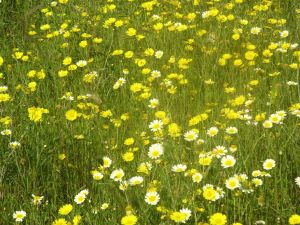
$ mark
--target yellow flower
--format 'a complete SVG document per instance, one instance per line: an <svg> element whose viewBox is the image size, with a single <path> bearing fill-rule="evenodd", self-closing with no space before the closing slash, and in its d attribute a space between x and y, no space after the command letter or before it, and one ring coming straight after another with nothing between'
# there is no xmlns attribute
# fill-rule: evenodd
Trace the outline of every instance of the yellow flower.
<svg viewBox="0 0 300 225"><path fill-rule="evenodd" d="M4 61L3 57L1 55L0 57L0 66L3 65Z"/></svg>
<svg viewBox="0 0 300 225"><path fill-rule="evenodd" d="M37 90L36 89L37 83L35 82L30 82L28 85L28 87L32 93L33 92Z"/></svg>
<svg viewBox="0 0 300 225"><path fill-rule="evenodd" d="M217 199L218 195L217 191L215 190L213 189L215 188L210 187L206 188L203 192L203 197L207 200L211 201L215 201Z"/></svg>
<svg viewBox="0 0 300 225"><path fill-rule="evenodd" d="M33 107L28 108L28 114L29 118L31 121L38 122L42 120L42 116L44 113L48 113L50 112L46 109L38 107L33 106Z"/></svg>
<svg viewBox="0 0 300 225"><path fill-rule="evenodd" d="M0 103L3 102L9 101L11 98L9 94L0 94Z"/></svg>
<svg viewBox="0 0 300 225"><path fill-rule="evenodd" d="M67 215L72 211L73 207L71 204L67 204L63 206L59 209L59 214L62 215Z"/></svg>
<svg viewBox="0 0 300 225"><path fill-rule="evenodd" d="M89 43L85 40L84 40L80 42L79 45L81 48L85 48L88 44Z"/></svg>
<svg viewBox="0 0 300 225"><path fill-rule="evenodd" d="M210 220L209 220L211 225L225 225L227 223L227 219L226 215L225 215L221 213L217 213L213 214L211 217L210 215Z"/></svg>
<svg viewBox="0 0 300 225"><path fill-rule="evenodd" d="M93 44L94 43L98 44L102 42L104 40L101 38L94 38L93 40Z"/></svg>
<svg viewBox="0 0 300 225"><path fill-rule="evenodd" d="M298 224L300 224L300 215L296 214L292 215L289 217L289 224L293 225Z"/></svg>
<svg viewBox="0 0 300 225"><path fill-rule="evenodd" d="M253 51L247 51L245 54L245 59L249 60L250 61L255 59L256 56L257 58L257 53L256 53Z"/></svg>
<svg viewBox="0 0 300 225"><path fill-rule="evenodd" d="M135 83L130 86L130 90L135 93L141 91L143 86L141 83Z"/></svg>
<svg viewBox="0 0 300 225"><path fill-rule="evenodd" d="M132 58L134 54L133 51L129 51L125 52L124 56L126 57L124 58Z"/></svg>
<svg viewBox="0 0 300 225"><path fill-rule="evenodd" d="M60 160L64 160L66 157L67 156L63 153L61 154L59 154L58 157Z"/></svg>
<svg viewBox="0 0 300 225"><path fill-rule="evenodd" d="M70 65L72 62L72 58L70 57L66 57L63 61L63 65Z"/></svg>
<svg viewBox="0 0 300 225"><path fill-rule="evenodd" d="M126 152L126 153L122 155L122 157L125 162L129 162L133 160L134 158L134 154L131 152Z"/></svg>
<svg viewBox="0 0 300 225"><path fill-rule="evenodd" d="M54 225L68 225L68 223L65 219L61 218L56 220L51 224Z"/></svg>
<svg viewBox="0 0 300 225"><path fill-rule="evenodd" d="M212 158L208 156L209 157L199 158L199 164L203 166L209 166L211 164L212 160Z"/></svg>
<svg viewBox="0 0 300 225"><path fill-rule="evenodd" d="M67 76L69 72L66 70L61 70L58 72L58 76L61 77L66 77Z"/></svg>
<svg viewBox="0 0 300 225"><path fill-rule="evenodd" d="M72 121L76 120L78 116L78 112L76 110L72 109L70 110L68 110L65 114L66 119L70 121Z"/></svg>
<svg viewBox="0 0 300 225"><path fill-rule="evenodd" d="M239 96L235 98L235 99L231 101L231 105L233 106L237 106L242 105L245 101L246 100L244 96L242 95Z"/></svg>
<svg viewBox="0 0 300 225"><path fill-rule="evenodd" d="M126 33L128 36L135 36L136 34L136 29L132 28L129 28Z"/></svg>
<svg viewBox="0 0 300 225"><path fill-rule="evenodd" d="M181 130L179 126L175 123L171 123L168 127L168 134L172 137L177 137L181 135Z"/></svg>
<svg viewBox="0 0 300 225"><path fill-rule="evenodd" d="M135 215L126 215L128 216L124 216L121 220L121 224L124 225L135 225L137 223L138 219Z"/></svg>
<svg viewBox="0 0 300 225"><path fill-rule="evenodd" d="M59 0L59 3L62 4L67 4L68 2L68 0Z"/></svg>
<svg viewBox="0 0 300 225"><path fill-rule="evenodd" d="M186 217L187 216L183 213L179 212L174 212L170 215L170 219L177 223L179 223L185 221Z"/></svg>
<svg viewBox="0 0 300 225"><path fill-rule="evenodd" d="M80 215L76 215L73 219L73 225L78 225L79 224L81 220L81 216Z"/></svg>
<svg viewBox="0 0 300 225"><path fill-rule="evenodd" d="M128 146L133 144L134 142L134 138L128 138L124 141L124 145L127 145Z"/></svg>
<svg viewBox="0 0 300 225"><path fill-rule="evenodd" d="M46 31L44 30L49 30L50 29L50 25L48 24L43 24L45 25L41 25L40 28L41 30Z"/></svg>

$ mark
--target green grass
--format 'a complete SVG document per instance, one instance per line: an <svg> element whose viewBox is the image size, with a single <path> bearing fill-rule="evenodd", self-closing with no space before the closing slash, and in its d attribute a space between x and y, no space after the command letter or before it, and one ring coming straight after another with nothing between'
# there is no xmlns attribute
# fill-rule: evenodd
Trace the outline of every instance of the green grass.
<svg viewBox="0 0 300 225"><path fill-rule="evenodd" d="M50 5L50 1L2 1L0 11L1 48L0 53L4 60L0 70L4 77L0 79L0 86L7 86L10 100L0 102L0 118L10 117L12 121L6 125L0 121L1 131L9 129L13 134L1 136L0 167L0 224L7 225L16 223L12 216L15 211L24 210L27 214L21 224L56 224L55 219L62 218L71 221L76 214L82 217L82 224L119 224L126 213L137 215L139 225L163 225L176 224L171 218L171 213L187 207L192 213L186 224L210 224L209 219L214 213L220 212L227 216L227 224L240 223L248 225L262 219L267 224L287 224L291 215L300 213L300 190L294 179L300 176L300 155L299 118L291 113L297 110L289 108L294 104L300 104L299 78L300 58L299 47L287 49L286 53L280 51L283 41L291 45L299 42L300 3L296 0L246 1L240 4L229 1L201 1L199 5L194 5L192 1L158 1L149 12L141 6L144 1L83 1L71 0L66 4ZM214 155L210 166L199 165L199 158L202 153L211 154L216 145L228 148L233 145L237 146L237 151L226 153L234 156L236 160L234 167L225 169L221 165L221 158ZM125 173L123 180L127 181L134 176L143 176L144 182L136 187L130 186L124 191L119 189L119 183L110 179L111 172L121 167ZM223 189L225 196L215 201L209 201L203 197L203 188L207 183ZM69 69L63 63L64 57L72 57L72 64L82 60L90 61L85 67L70 71L67 77L58 77L58 71ZM225 182L228 178L241 173L247 174L249 180L234 190L226 189ZM272 128L264 128L263 122L279 110L286 111L286 116L279 125L274 123ZM148 157L149 146L158 142L164 145L164 153L157 161ZM38 122L30 120L27 109L33 106L49 109ZM160 202L155 206L145 203L145 195L153 186L160 195ZM252 183L254 169L270 173L271 177L260 177L264 183L257 188ZM184 141L184 133L195 128L199 139L203 139L204 143ZM82 205L75 204L74 196L84 189L90 190L87 198ZM156 119L165 121L161 132L151 132L149 124ZM148 174L136 172L141 162L152 162L152 171ZM171 123L176 123L181 129L179 137L170 137L168 127ZM59 215L58 209L65 204L72 204L74 208L68 216ZM29 70L45 70L45 79L27 77ZM143 54L147 48L164 51L160 59ZM171 167L177 164L186 164L188 174L171 172ZM207 113L208 118L189 127L189 122L194 116ZM274 159L277 165L270 171L264 170L262 164L267 159ZM203 174L203 181L195 184L190 176L194 169ZM142 74L145 68L161 71L161 77L151 80L151 74ZM64 113L73 108L80 114L73 122L67 119ZM123 25L119 27L102 25L110 18L123 21ZM219 9L218 15L203 19L202 13L213 8ZM84 82L83 76L95 70L98 75L91 83ZM134 51L133 58L126 58L125 53L114 57L113 50ZM272 43L278 43L270 57L264 57L263 52ZM104 155L112 159L112 167L101 170ZM112 87L121 76L127 80L123 86L116 90ZM254 51L257 55L252 64L245 57L246 51ZM98 169L105 177L97 182L90 173ZM32 194L45 197L40 205L32 204ZM134 152L134 159L126 163L121 156L127 152ZM219 133L213 137L205 134L210 127L218 127ZM135 94L131 89L133 83L142 83L143 89ZM191 59L186 68L180 68L178 62L180 58ZM232 40L233 29L242 29L239 40ZM13 56L17 51L29 56L28 60L17 59ZM232 54L224 67L218 63L225 54ZM238 128L238 134L226 134L225 129L232 126ZM159 99L159 105L155 108L149 108L149 99ZM230 118L225 115L224 110L233 110L238 117ZM130 146L124 145L124 141L131 136L136 141ZM286 19L285 23L271 24L269 19ZM72 92L73 101L62 99L66 92ZM137 34L129 37L125 31L135 27ZM249 31L254 27L263 28L257 36ZM234 15L234 20L222 21L222 15ZM161 30L155 31L152 26L158 22L164 25ZM88 46L84 48L78 47L81 40L88 40ZM235 59L242 59L243 64L237 67L232 64ZM9 146L12 141L19 142L21 146L14 149ZM143 66L136 65L138 59L146 59L147 63ZM29 91L29 82L36 82L36 90ZM280 38L279 32L289 30L287 38ZM110 109L113 115L106 119L102 113ZM245 98L239 104L232 103L239 95ZM165 111L165 118L157 118L157 111ZM187 20L188 13L195 13L196 19ZM257 11L257 5L267 5L264 11ZM39 28L48 23L51 29L44 31ZM264 112L266 117L259 121L256 116ZM103 203L110 203L106 210L99 209ZM95 37L104 39L98 44L92 41ZM121 116L127 112L129 120L122 120ZM245 26L240 23L241 18L249 21ZM241 191L248 188L254 189L248 194ZM288 81L295 81L299 85L287 85ZM105 10L113 4L117 7L113 10ZM90 94L85 100L76 97ZM199 35L199 30L205 30L207 34ZM84 139L78 139L75 135L83 135ZM85 32L92 37L81 37ZM175 63L170 62L170 57L175 57ZM64 159L59 158L59 154L66 154ZM257 79L258 85L249 84ZM231 2L234 8L225 7ZM227 92L230 87L234 88L234 92ZM30 35L29 31L35 31L36 35ZM144 39L138 40L139 35L143 35ZM292 68L295 63L299 68ZM61 28L64 23L69 26ZM81 30L74 31L75 26Z"/></svg>

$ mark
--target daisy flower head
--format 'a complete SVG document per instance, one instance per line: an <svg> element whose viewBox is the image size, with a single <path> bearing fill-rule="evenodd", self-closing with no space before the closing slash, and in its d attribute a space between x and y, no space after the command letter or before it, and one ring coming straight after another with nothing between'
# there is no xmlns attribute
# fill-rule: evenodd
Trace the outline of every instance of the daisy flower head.
<svg viewBox="0 0 300 225"><path fill-rule="evenodd" d="M174 165L172 168L172 171L174 172L181 173L179 172L184 172L187 168L187 166L183 164L176 164L178 165Z"/></svg>
<svg viewBox="0 0 300 225"><path fill-rule="evenodd" d="M158 107L159 105L159 100L155 98L149 100L149 105L148 106L149 108L153 108L153 109Z"/></svg>
<svg viewBox="0 0 300 225"><path fill-rule="evenodd" d="M268 159L264 161L263 164L263 168L266 170L270 170L276 166L276 164L275 160L271 159Z"/></svg>
<svg viewBox="0 0 300 225"><path fill-rule="evenodd" d="M272 121L268 120L267 120L263 122L263 127L266 128L272 128L273 125Z"/></svg>
<svg viewBox="0 0 300 225"><path fill-rule="evenodd" d="M258 34L262 31L262 28L258 27L253 27L252 29L251 27L250 33L253 34L257 35Z"/></svg>
<svg viewBox="0 0 300 225"><path fill-rule="evenodd" d="M156 78L162 77L161 76L161 72L157 70L153 70L151 73L151 77Z"/></svg>
<svg viewBox="0 0 300 225"><path fill-rule="evenodd" d="M295 180L296 185L300 188L300 177L296 177Z"/></svg>
<svg viewBox="0 0 300 225"><path fill-rule="evenodd" d="M171 220L177 223L185 223L187 218L187 215L185 213L179 212L173 212L172 214L171 212L170 218Z"/></svg>
<svg viewBox="0 0 300 225"><path fill-rule="evenodd" d="M32 202L34 205L38 205L42 204L42 202L44 198L44 196L38 196L34 194L32 194Z"/></svg>
<svg viewBox="0 0 300 225"><path fill-rule="evenodd" d="M200 183L202 181L203 177L204 176L200 173L197 172L193 174L192 177L193 182L198 183Z"/></svg>
<svg viewBox="0 0 300 225"><path fill-rule="evenodd" d="M126 79L122 77L118 79L113 86L113 89L116 90L123 86L126 82Z"/></svg>
<svg viewBox="0 0 300 225"><path fill-rule="evenodd" d="M179 211L179 212L183 214L184 216L185 214L185 218L183 222L184 223L190 218L191 214L191 210L187 208L184 208Z"/></svg>
<svg viewBox="0 0 300 225"><path fill-rule="evenodd" d="M184 138L185 140L190 142L196 140L198 137L198 133L194 130L190 130L184 133Z"/></svg>
<svg viewBox="0 0 300 225"><path fill-rule="evenodd" d="M232 167L235 165L236 161L236 159L231 155L228 155L224 156L221 160L221 164L223 168L227 168Z"/></svg>
<svg viewBox="0 0 300 225"><path fill-rule="evenodd" d="M256 187L260 186L264 183L263 182L262 180L258 178L254 178L253 180L252 178L252 182L255 186Z"/></svg>
<svg viewBox="0 0 300 225"><path fill-rule="evenodd" d="M152 132L160 131L163 127L163 122L160 120L155 120L151 122L149 126L149 128L150 128Z"/></svg>
<svg viewBox="0 0 300 225"><path fill-rule="evenodd" d="M137 172L140 173L149 174L152 168L152 164L148 162L145 162L141 163L138 167Z"/></svg>
<svg viewBox="0 0 300 225"><path fill-rule="evenodd" d="M239 130L235 127L230 127L226 128L225 132L228 134L236 134L238 131Z"/></svg>
<svg viewBox="0 0 300 225"><path fill-rule="evenodd" d="M207 130L207 134L209 137L213 137L217 135L219 131L217 127L212 127Z"/></svg>
<svg viewBox="0 0 300 225"><path fill-rule="evenodd" d="M93 179L97 181L101 180L104 176L101 172L97 171L93 171L92 173Z"/></svg>
<svg viewBox="0 0 300 225"><path fill-rule="evenodd" d="M139 176L135 176L131 178L128 180L129 185L132 186L136 186L142 183L143 183L144 180L143 177Z"/></svg>
<svg viewBox="0 0 300 225"><path fill-rule="evenodd" d="M232 177L228 179L225 181L226 188L231 189L229 190L233 190L240 187L241 186L239 181L236 177Z"/></svg>
<svg viewBox="0 0 300 225"><path fill-rule="evenodd" d="M269 122L270 121L274 124L280 124L283 118L283 117L276 113L275 114L271 114L269 118Z"/></svg>
<svg viewBox="0 0 300 225"><path fill-rule="evenodd" d="M160 199L160 197L158 193L156 192L147 192L145 196L145 200L147 204L152 205L157 205Z"/></svg>
<svg viewBox="0 0 300 225"><path fill-rule="evenodd" d="M14 218L16 222L22 222L26 216L27 215L25 211L21 210L19 211L14 212L13 217Z"/></svg>
<svg viewBox="0 0 300 225"><path fill-rule="evenodd" d="M289 31L288 30L284 30L284 31L279 32L280 36L280 38L285 38L289 36Z"/></svg>
<svg viewBox="0 0 300 225"><path fill-rule="evenodd" d="M80 61L76 62L76 65L79 67L85 67L87 65L87 61L85 60L78 60Z"/></svg>
<svg viewBox="0 0 300 225"><path fill-rule="evenodd" d="M164 54L163 51L159 50L155 52L155 58L160 59L163 55Z"/></svg>
<svg viewBox="0 0 300 225"><path fill-rule="evenodd" d="M10 142L9 145L10 148L15 149L19 148L21 146L20 142L16 141L12 141L14 142Z"/></svg>
<svg viewBox="0 0 300 225"><path fill-rule="evenodd" d="M122 181L122 177L123 178L125 174L123 170L121 169L117 169L113 171L112 172L110 176L111 179L118 182Z"/></svg>
<svg viewBox="0 0 300 225"><path fill-rule="evenodd" d="M87 195L81 192L79 193L75 196L74 201L77 202L75 203L79 205L83 203L85 200L87 196Z"/></svg>
<svg viewBox="0 0 300 225"><path fill-rule="evenodd" d="M215 201L221 198L220 193L216 190L215 189L213 186L213 185L208 184L203 187L203 192L202 194L204 198L205 199L209 201Z"/></svg>
<svg viewBox="0 0 300 225"><path fill-rule="evenodd" d="M217 146L212 150L212 154L218 158L222 157L220 156L225 156L228 151L225 146Z"/></svg>
<svg viewBox="0 0 300 225"><path fill-rule="evenodd" d="M103 167L105 168L109 168L111 166L112 162L112 160L108 157L105 156L102 158L103 162Z"/></svg>
<svg viewBox="0 0 300 225"><path fill-rule="evenodd" d="M152 159L157 159L164 153L164 149L162 145L163 144L157 143L156 144L152 144L149 149L148 153L148 157Z"/></svg>

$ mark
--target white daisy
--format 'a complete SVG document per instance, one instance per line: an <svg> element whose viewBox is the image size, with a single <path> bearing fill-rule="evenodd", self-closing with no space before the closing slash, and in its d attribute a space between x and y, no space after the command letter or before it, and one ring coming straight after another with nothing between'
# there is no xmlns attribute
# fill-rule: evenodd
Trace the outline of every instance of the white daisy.
<svg viewBox="0 0 300 225"><path fill-rule="evenodd" d="M153 133L154 132L161 130L163 126L163 122L160 120L155 120L150 123L149 127Z"/></svg>
<svg viewBox="0 0 300 225"><path fill-rule="evenodd" d="M145 200L147 204L152 205L157 205L160 199L160 197L158 193L156 192L147 192L145 196Z"/></svg>
<svg viewBox="0 0 300 225"><path fill-rule="evenodd" d="M276 163L275 160L271 159L266 159L268 160L265 160L263 164L263 168L266 170L270 170L275 167Z"/></svg>
<svg viewBox="0 0 300 225"><path fill-rule="evenodd" d="M27 215L25 211L21 210L19 211L14 212L13 217L14 218L16 222L22 222L26 216Z"/></svg>
<svg viewBox="0 0 300 225"><path fill-rule="evenodd" d="M193 130L188 130L190 131L185 132L184 137L185 140L190 142L196 140L198 138L198 134Z"/></svg>
<svg viewBox="0 0 300 225"><path fill-rule="evenodd" d="M128 181L129 185L131 186L135 186L141 184L143 181L144 180L143 177L139 176L137 176L130 178Z"/></svg>
<svg viewBox="0 0 300 225"><path fill-rule="evenodd" d="M156 159L160 157L163 154L164 150L162 144L158 143L154 144L153 144L149 147L148 156L148 157L152 159Z"/></svg>
<svg viewBox="0 0 300 225"><path fill-rule="evenodd" d="M174 165L172 168L173 173L174 172L179 172L177 173L181 172L184 172L187 168L187 166L183 164L176 164L178 165Z"/></svg>
<svg viewBox="0 0 300 225"><path fill-rule="evenodd" d="M110 178L114 180L115 181L119 182L122 181L122 177L123 178L125 174L123 170L121 169L117 169L113 171L112 172L110 176Z"/></svg>
<svg viewBox="0 0 300 225"><path fill-rule="evenodd" d="M235 165L236 161L236 159L231 155L226 155L228 156L224 156L221 160L221 164L223 168L227 168L232 167Z"/></svg>

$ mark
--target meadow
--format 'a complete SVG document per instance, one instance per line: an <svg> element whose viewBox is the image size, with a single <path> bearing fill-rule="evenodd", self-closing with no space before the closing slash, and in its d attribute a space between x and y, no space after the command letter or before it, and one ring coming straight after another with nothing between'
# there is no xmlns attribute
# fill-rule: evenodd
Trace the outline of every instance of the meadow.
<svg viewBox="0 0 300 225"><path fill-rule="evenodd" d="M251 225L300 224L300 86L300 0L294 0L85 0L25 0L2 0L0 4L0 144L0 224L55 225L170 225L174 224L207 225Z"/></svg>

